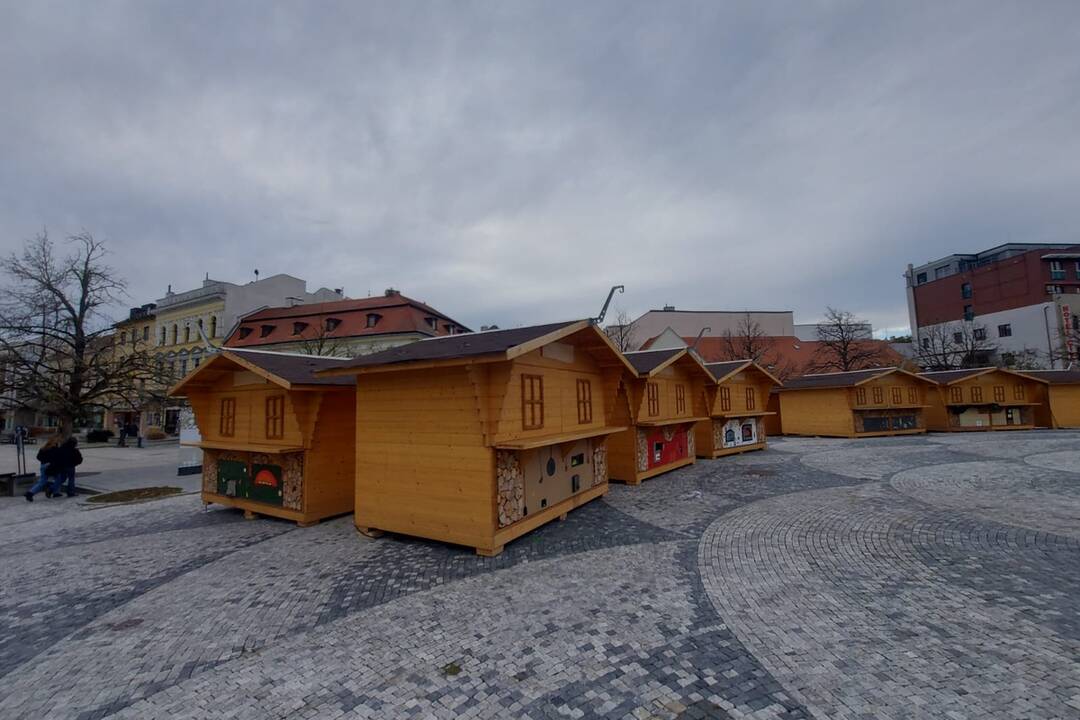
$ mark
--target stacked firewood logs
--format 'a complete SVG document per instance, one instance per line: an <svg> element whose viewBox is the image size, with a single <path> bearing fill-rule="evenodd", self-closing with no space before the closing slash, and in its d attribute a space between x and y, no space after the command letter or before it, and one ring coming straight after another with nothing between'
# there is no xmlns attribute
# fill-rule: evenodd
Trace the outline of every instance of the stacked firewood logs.
<svg viewBox="0 0 1080 720"><path fill-rule="evenodd" d="M517 452L511 451L497 451L496 456L497 465L498 511L499 527L505 527L524 517L524 478Z"/></svg>

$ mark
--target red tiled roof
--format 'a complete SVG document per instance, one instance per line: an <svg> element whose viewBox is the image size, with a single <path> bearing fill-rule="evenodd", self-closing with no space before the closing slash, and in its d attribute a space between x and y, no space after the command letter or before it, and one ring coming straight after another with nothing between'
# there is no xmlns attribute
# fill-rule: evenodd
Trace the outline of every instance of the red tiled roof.
<svg viewBox="0 0 1080 720"><path fill-rule="evenodd" d="M411 333L427 336L450 335L447 325L453 325L457 332L469 332L468 328L423 303L399 294L381 296L258 310L243 317L225 342L225 347L235 348L254 347L320 338L335 339L392 334ZM380 315L375 327L368 327L367 315L373 313ZM324 330L329 319L339 320L333 330ZM437 329L432 329L428 317L436 318ZM299 333L297 323L304 323Z"/></svg>
<svg viewBox="0 0 1080 720"><path fill-rule="evenodd" d="M769 336L760 338L766 349L758 364L781 379L797 376L813 371L815 363L820 357L815 357L822 345L821 341L805 341L792 336ZM706 363L725 362L737 359L729 357L727 345L724 337L702 337L697 344L696 351ZM872 345L878 352L878 362L881 367L891 367L898 366L904 361L904 357L890 347L887 341L879 340L865 340L860 342ZM695 337L684 337L683 340L689 345L694 343ZM648 349L656 338L652 338L645 343L642 349Z"/></svg>

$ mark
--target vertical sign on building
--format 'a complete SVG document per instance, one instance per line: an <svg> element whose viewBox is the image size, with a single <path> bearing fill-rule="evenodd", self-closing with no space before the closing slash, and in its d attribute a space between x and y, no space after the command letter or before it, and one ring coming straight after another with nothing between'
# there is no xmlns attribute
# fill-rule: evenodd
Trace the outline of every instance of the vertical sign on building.
<svg viewBox="0 0 1080 720"><path fill-rule="evenodd" d="M1076 351L1075 344L1072 332L1071 317L1071 309L1069 305L1062 303L1061 310L1063 324L1062 324L1065 342L1067 356L1069 360L1076 360Z"/></svg>

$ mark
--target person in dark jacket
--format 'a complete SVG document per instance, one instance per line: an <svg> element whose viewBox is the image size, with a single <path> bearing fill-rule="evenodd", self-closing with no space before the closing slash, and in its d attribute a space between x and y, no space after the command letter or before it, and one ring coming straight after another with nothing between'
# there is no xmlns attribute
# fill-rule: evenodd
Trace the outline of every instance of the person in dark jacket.
<svg viewBox="0 0 1080 720"><path fill-rule="evenodd" d="M66 497L72 497L76 494L75 481L76 467L83 462L83 457L77 447L78 441L76 437L71 436L60 446L57 461L60 467L59 471L56 475L51 497L61 498L61 490L66 481Z"/></svg>
<svg viewBox="0 0 1080 720"><path fill-rule="evenodd" d="M59 462L62 457L61 445L64 437L58 433L50 438L38 451L37 458L40 464L40 475L38 480L24 496L28 502L32 502L36 493L44 489L47 497L53 497L52 484L53 479L57 477L61 469Z"/></svg>

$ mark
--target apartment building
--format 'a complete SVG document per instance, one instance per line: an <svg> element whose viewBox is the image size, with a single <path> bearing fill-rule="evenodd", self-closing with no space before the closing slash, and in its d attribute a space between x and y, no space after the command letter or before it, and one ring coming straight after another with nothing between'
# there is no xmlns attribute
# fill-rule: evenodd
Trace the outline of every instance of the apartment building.
<svg viewBox="0 0 1080 720"><path fill-rule="evenodd" d="M1080 245L1010 243L972 254L953 254L919 266L909 265L905 273L909 317L916 350L928 351L937 342L964 344L978 346L978 361L994 364L1014 365L1021 357L1027 363L1049 368L1063 367L1076 360L1077 313L1080 309Z"/></svg>

